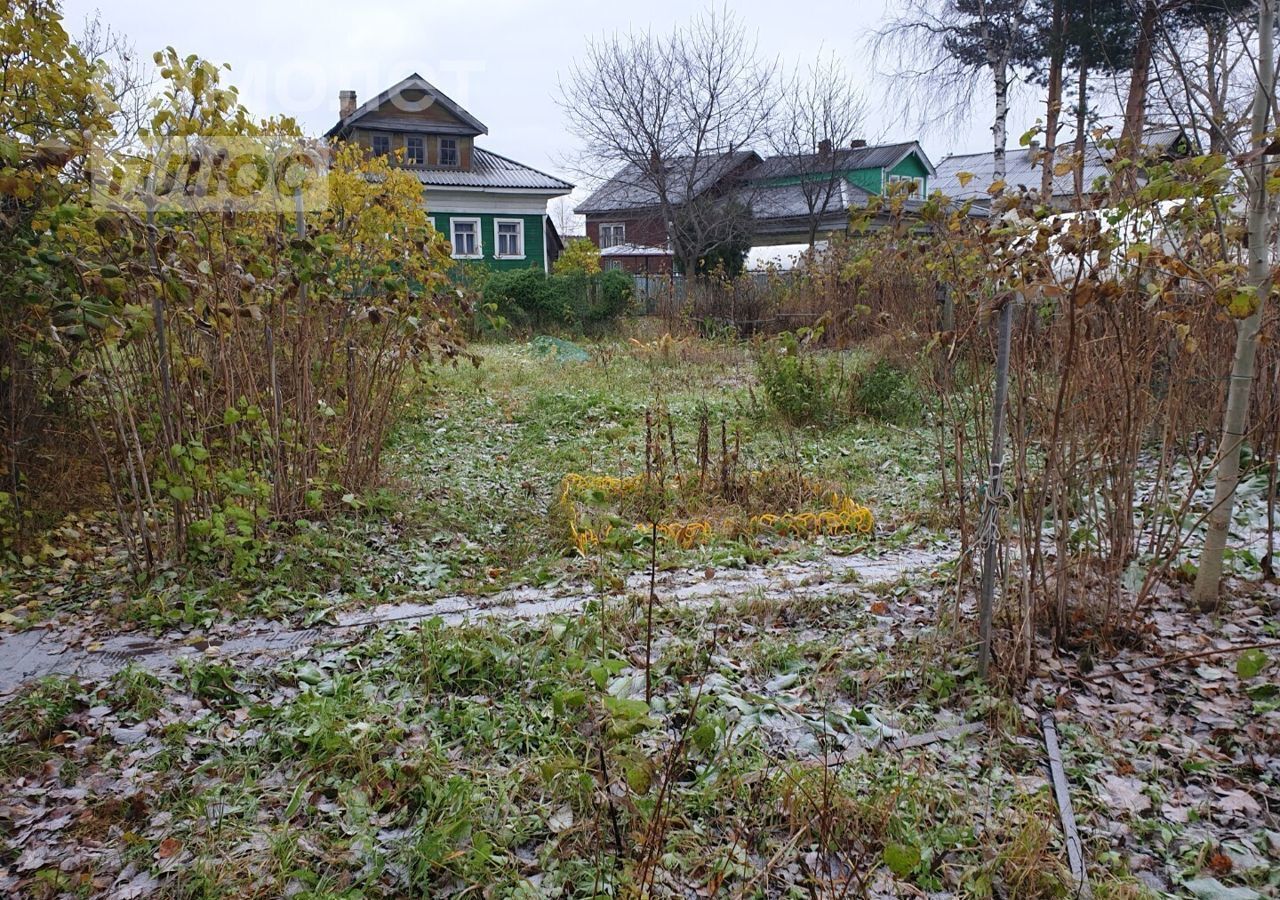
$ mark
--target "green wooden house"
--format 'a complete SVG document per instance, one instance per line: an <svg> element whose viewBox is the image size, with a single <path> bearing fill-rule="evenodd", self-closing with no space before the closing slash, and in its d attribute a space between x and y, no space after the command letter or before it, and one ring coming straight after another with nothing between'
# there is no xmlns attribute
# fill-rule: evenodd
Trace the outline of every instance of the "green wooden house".
<svg viewBox="0 0 1280 900"><path fill-rule="evenodd" d="M898 184L908 214L920 208L930 191L935 169L917 141L873 146L857 141L847 148L818 147L814 153L761 158L751 151L705 157L692 187L699 196L709 192L732 197L752 211L752 246L803 244L848 231L852 211L863 209ZM672 260L666 225L659 212L654 191L634 164L617 172L576 209L586 217L588 235L600 246L607 265L614 264L636 273L671 272ZM668 168L678 172L691 165L685 156L666 161ZM881 213L872 223L887 221L888 213Z"/></svg>
<svg viewBox="0 0 1280 900"><path fill-rule="evenodd" d="M536 267L548 272L562 244L546 212L549 200L570 193L574 185L477 145L476 139L488 133L487 127L437 88L415 73L360 106L353 90L339 93L339 121L326 133L328 138L359 143L370 153L388 155L414 173L423 186L424 203L438 231L449 238L455 259L480 263L496 270Z"/></svg>
<svg viewBox="0 0 1280 900"><path fill-rule="evenodd" d="M825 146L806 156L776 156L765 159L749 174L750 184L747 192L753 212L757 245L804 243L812 227L820 238L848 230L851 211L867 207L873 198L887 194L896 184L903 195L908 212L922 204L928 195L936 171L917 141L871 146L857 140L850 148L834 149Z"/></svg>

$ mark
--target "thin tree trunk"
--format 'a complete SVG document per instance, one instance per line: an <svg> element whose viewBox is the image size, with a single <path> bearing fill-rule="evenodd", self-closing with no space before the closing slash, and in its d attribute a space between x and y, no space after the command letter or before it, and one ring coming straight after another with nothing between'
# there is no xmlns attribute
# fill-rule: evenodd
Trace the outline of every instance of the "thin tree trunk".
<svg viewBox="0 0 1280 900"><path fill-rule="evenodd" d="M1055 0L1053 7L1052 42L1047 92L1045 140L1045 154L1042 160L1041 185L1041 200L1047 203L1052 199L1053 191L1054 167L1056 163L1057 135L1062 105L1063 69L1064 63L1063 18L1063 0Z"/></svg>
<svg viewBox="0 0 1280 900"><path fill-rule="evenodd" d="M992 448L990 462L990 477L984 502L980 541L983 545L983 567L980 585L979 610L979 675L984 680L988 679L991 656L993 615L996 571L1000 544L999 529L999 512L1003 491L1003 470L1005 435L1005 409L1008 393L1008 378L1014 297L1010 295L1003 302L998 318L996 379L992 415Z"/></svg>
<svg viewBox="0 0 1280 900"><path fill-rule="evenodd" d="M1227 536L1234 506L1234 497L1239 479L1241 445L1243 440L1254 373L1258 334L1270 284L1268 244L1269 223L1264 149L1269 143L1269 122L1273 92L1275 0L1260 0L1257 78L1252 114L1253 158L1247 166L1249 281L1256 289L1256 307L1252 314L1236 325L1236 346L1220 448L1213 504L1207 519L1208 529L1199 562L1192 598L1204 609L1217 606Z"/></svg>
<svg viewBox="0 0 1280 900"><path fill-rule="evenodd" d="M1084 207L1084 174L1085 154L1087 146L1087 134L1088 86L1089 66L1087 56L1082 55L1078 72L1078 101L1076 113L1076 132L1074 140L1074 186L1077 210Z"/></svg>
<svg viewBox="0 0 1280 900"><path fill-rule="evenodd" d="M1277 480L1276 466L1280 453L1280 409L1277 408L1276 399L1279 395L1276 391L1280 366L1273 360L1271 367L1271 401L1268 405L1268 426L1269 436L1267 507L1267 549L1262 564L1263 579L1271 582L1275 577L1274 561L1275 543L1275 515Z"/></svg>
<svg viewBox="0 0 1280 900"><path fill-rule="evenodd" d="M997 358L995 391L993 399L992 446L988 491L984 502L980 541L983 545L983 566L980 585L979 608L979 642L978 661L980 678L987 679L991 660L992 634L996 569L1000 544L999 533L999 501L1003 493L1004 425L1011 337L1013 298L1008 296L1000 309L997 330ZM997 184L1003 181L1006 173L1005 145L1008 108L1008 72L1003 60L993 62L996 113L992 129L994 146L993 175Z"/></svg>
<svg viewBox="0 0 1280 900"><path fill-rule="evenodd" d="M1139 30L1126 102L1123 126L1119 146L1119 156L1134 163L1139 160L1143 139L1146 106L1155 34L1158 23L1159 12L1157 0L1144 0L1139 25ZM1132 189L1136 184L1136 175L1132 165L1120 168L1114 184L1115 191L1120 192Z"/></svg>

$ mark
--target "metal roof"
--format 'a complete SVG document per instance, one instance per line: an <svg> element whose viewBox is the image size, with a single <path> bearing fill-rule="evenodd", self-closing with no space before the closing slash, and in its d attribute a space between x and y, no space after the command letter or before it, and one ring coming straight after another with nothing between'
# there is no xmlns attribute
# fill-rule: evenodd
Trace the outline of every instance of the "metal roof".
<svg viewBox="0 0 1280 900"><path fill-rule="evenodd" d="M558 195L570 192L574 188L571 183L477 146L472 149L472 164L470 170L445 168L428 168L412 170L421 183L427 186L442 187L515 189L551 192Z"/></svg>
<svg viewBox="0 0 1280 900"><path fill-rule="evenodd" d="M994 167L994 150L980 153L949 156L937 165L937 173L930 186L931 190L938 190L953 200L990 201L988 189L995 180ZM1005 190L1040 190L1042 168L1047 159L1045 151L1038 147L1006 149L1005 156ZM1193 150L1182 129L1170 128L1151 131L1144 135L1143 146L1146 157L1183 155ZM1092 192L1096 180L1109 174L1112 154L1093 141L1087 141L1084 152L1083 185L1085 192ZM1075 197L1075 171L1052 177L1052 194L1056 197ZM1060 163L1074 154L1074 142L1065 139L1057 147L1057 158ZM965 184L961 184L960 173L970 173L973 177Z"/></svg>
<svg viewBox="0 0 1280 900"><path fill-rule="evenodd" d="M750 204L754 216L757 220L809 218L811 200L816 214L823 205L822 193L812 193L806 197L804 186L798 184L776 185L752 186L742 199ZM825 216L834 214L846 220L849 209L865 207L872 196L870 192L839 177L821 214Z"/></svg>
<svg viewBox="0 0 1280 900"><path fill-rule="evenodd" d="M917 141L833 150L832 155L814 154L799 156L778 156L767 158L749 174L753 180L766 180L836 172L848 172L860 169L892 168L914 151L929 173L934 174L934 167Z"/></svg>
<svg viewBox="0 0 1280 900"><path fill-rule="evenodd" d="M740 151L700 160L698 172L691 172L692 157L681 157L668 162L666 175L676 202L684 202L688 193L697 197L744 164L757 163L742 174L754 184L739 191L739 195L755 204L761 196L766 206L798 207L800 212L779 212L778 216L807 215L807 207L799 190L779 190L773 186L761 186L760 182L828 172L849 172L860 169L892 168L914 151L932 175L934 167L917 141L835 150L836 160L815 154L796 157L780 156L762 159L752 151ZM639 165L633 163L626 166L574 210L582 215L656 207L660 203L652 179ZM849 184L850 191L868 193ZM857 196L850 196L850 202L857 202Z"/></svg>
<svg viewBox="0 0 1280 900"><path fill-rule="evenodd" d="M713 156L701 157L684 156L665 162L664 176L667 180L674 203L682 203L707 191L744 163L760 159L754 151L737 151ZM655 178L645 173L639 165L630 162L576 208L575 213L584 214L649 208L659 205L659 195L654 186Z"/></svg>
<svg viewBox="0 0 1280 900"><path fill-rule="evenodd" d="M812 217L802 187L796 184L755 187L750 195L743 194L743 200L751 205L755 229L758 236L775 236L781 234L805 233L814 223L819 233L846 229L852 211L865 209L881 197L841 178L824 210L820 210L822 198L816 198ZM903 199L901 208L909 214L918 214L925 204L923 199ZM875 225L893 219L888 205L879 208L874 218ZM971 210L969 215L986 216L985 211Z"/></svg>
<svg viewBox="0 0 1280 900"><path fill-rule="evenodd" d="M989 187L996 181L994 151L982 153L955 155L946 158L937 165L937 173L930 187L953 200L990 201ZM1005 178L1006 190L1019 190L1036 191L1040 190L1042 166L1048 157L1038 148L1019 148L1005 150ZM1108 173L1107 161L1094 143L1089 141L1084 152L1083 181L1084 189L1089 192L1096 179ZM1052 177L1052 191L1055 196L1075 195L1074 174L1070 171ZM1059 147L1059 161L1072 152L1072 145L1066 144ZM962 185L961 173L967 173L972 176Z"/></svg>

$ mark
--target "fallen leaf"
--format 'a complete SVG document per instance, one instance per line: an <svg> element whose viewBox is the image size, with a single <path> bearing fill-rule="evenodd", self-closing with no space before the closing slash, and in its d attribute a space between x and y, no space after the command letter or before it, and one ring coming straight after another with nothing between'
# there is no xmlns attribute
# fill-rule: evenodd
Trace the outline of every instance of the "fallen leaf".
<svg viewBox="0 0 1280 900"><path fill-rule="evenodd" d="M1259 804L1250 794L1245 791L1236 789L1225 793L1217 802L1218 808L1226 812L1247 817L1257 816L1261 814L1261 808Z"/></svg>
<svg viewBox="0 0 1280 900"><path fill-rule="evenodd" d="M1104 779L1104 788L1115 806L1135 815L1150 809L1152 804L1150 798L1142 793L1143 784L1138 778L1109 775Z"/></svg>
<svg viewBox="0 0 1280 900"><path fill-rule="evenodd" d="M1227 887L1215 878L1203 878L1187 882L1183 885L1200 900L1261 900L1261 895L1252 889L1244 887Z"/></svg>
<svg viewBox="0 0 1280 900"><path fill-rule="evenodd" d="M571 807L567 805L563 805L554 813L548 818L547 823L550 830L554 833L559 834L573 826L574 819Z"/></svg>

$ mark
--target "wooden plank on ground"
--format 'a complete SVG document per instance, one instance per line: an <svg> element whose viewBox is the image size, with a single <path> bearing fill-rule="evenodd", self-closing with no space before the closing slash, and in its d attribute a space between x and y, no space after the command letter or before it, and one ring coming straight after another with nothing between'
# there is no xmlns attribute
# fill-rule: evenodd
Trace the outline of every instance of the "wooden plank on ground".
<svg viewBox="0 0 1280 900"><path fill-rule="evenodd" d="M987 728L983 722L964 723L938 730L884 741L881 747L894 752L920 747L943 741L949 741L984 732ZM862 756L867 749L856 747L826 758L825 763L829 768L850 762ZM815 763L821 765L823 761L819 760Z"/></svg>
<svg viewBox="0 0 1280 900"><path fill-rule="evenodd" d="M1056 728L1056 722L1051 712L1045 712L1041 721L1050 768L1051 780L1066 844L1069 866L1077 886L1076 897L1091 900L1092 896L1084 861L1083 845L1077 828Z"/></svg>

